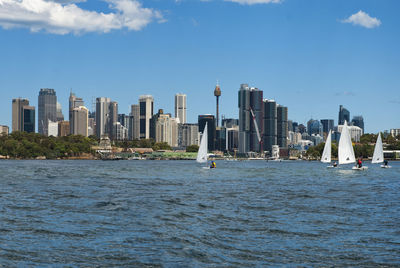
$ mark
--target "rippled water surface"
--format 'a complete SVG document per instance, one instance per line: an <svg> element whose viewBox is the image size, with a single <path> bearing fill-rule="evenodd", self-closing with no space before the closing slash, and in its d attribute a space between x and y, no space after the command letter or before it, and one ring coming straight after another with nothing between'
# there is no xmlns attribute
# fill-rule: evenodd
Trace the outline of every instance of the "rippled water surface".
<svg viewBox="0 0 400 268"><path fill-rule="evenodd" d="M206 170L192 161L0 161L0 266L154 266L158 267L251 266L301 265L312 266L400 266L400 163L391 162L393 169L383 169L369 164L368 171L353 171L345 169L328 169L322 163L298 161L286 162L245 161L241 162L217 161L217 170Z"/></svg>

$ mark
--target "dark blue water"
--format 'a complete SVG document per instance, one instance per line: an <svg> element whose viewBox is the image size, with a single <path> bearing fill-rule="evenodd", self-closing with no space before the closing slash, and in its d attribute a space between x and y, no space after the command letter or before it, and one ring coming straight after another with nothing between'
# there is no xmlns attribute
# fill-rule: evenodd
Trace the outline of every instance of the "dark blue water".
<svg viewBox="0 0 400 268"><path fill-rule="evenodd" d="M393 169L382 169L369 163L369 170L361 172L342 169L327 169L325 164L309 162L268 162L255 161L233 162L217 161L217 170L205 170L191 161L0 161L0 266L81 266L186 267L223 266L275 266L279 265L308 266L400 266L400 163L391 162Z"/></svg>

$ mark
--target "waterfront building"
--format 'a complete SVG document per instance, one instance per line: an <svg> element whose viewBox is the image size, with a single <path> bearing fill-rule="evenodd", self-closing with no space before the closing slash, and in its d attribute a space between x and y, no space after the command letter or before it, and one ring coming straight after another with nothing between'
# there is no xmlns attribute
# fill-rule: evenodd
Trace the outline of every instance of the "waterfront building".
<svg viewBox="0 0 400 268"><path fill-rule="evenodd" d="M227 139L227 128L225 127L217 127L216 130L216 144L215 149L223 152L228 150Z"/></svg>
<svg viewBox="0 0 400 268"><path fill-rule="evenodd" d="M42 88L39 93L38 100L38 132L43 135L49 136L48 123L57 121L57 98L56 93L54 89L46 88ZM54 134L54 130L52 133ZM58 132L58 126L57 129Z"/></svg>
<svg viewBox="0 0 400 268"><path fill-rule="evenodd" d="M140 139L149 139L150 137L150 121L153 115L154 107L154 100L153 96L149 95L143 95L139 97L140 117Z"/></svg>
<svg viewBox="0 0 400 268"><path fill-rule="evenodd" d="M57 101L56 108L56 118L57 122L62 121L64 120L64 116L62 112L62 107L60 103L58 102Z"/></svg>
<svg viewBox="0 0 400 268"><path fill-rule="evenodd" d="M263 91L256 88L251 88L246 84L241 84L238 94L239 120L239 153L257 152L261 152L261 147L251 113L251 109L253 111L257 125L259 130L259 134L262 135L263 131ZM200 124L199 127L201 129Z"/></svg>
<svg viewBox="0 0 400 268"><path fill-rule="evenodd" d="M338 125L344 125L344 121L350 122L350 114L349 110L345 109L341 104L339 108Z"/></svg>
<svg viewBox="0 0 400 268"><path fill-rule="evenodd" d="M273 100L264 99L264 122L263 143L263 150L271 153L272 151L272 147L273 145L277 145L277 103Z"/></svg>
<svg viewBox="0 0 400 268"><path fill-rule="evenodd" d="M281 148L287 148L288 130L288 108L284 106L278 104L277 109L277 145Z"/></svg>
<svg viewBox="0 0 400 268"><path fill-rule="evenodd" d="M187 98L186 94L183 94L179 93L175 95L175 118L179 118L179 120L181 124L185 124L187 121L187 102L186 98Z"/></svg>
<svg viewBox="0 0 400 268"><path fill-rule="evenodd" d="M72 118L70 127L71 129L71 133L74 135L81 135L87 137L88 135L88 118L89 112L87 108L83 106L79 106L81 107L75 108L73 109L72 114Z"/></svg>
<svg viewBox="0 0 400 268"><path fill-rule="evenodd" d="M183 124L179 124L178 127L178 147L186 147L192 145L199 145L199 129L198 124L192 124L187 123Z"/></svg>
<svg viewBox="0 0 400 268"><path fill-rule="evenodd" d="M231 128L227 128L227 141L228 151L232 152L236 152L238 150L239 142L239 127L238 125L236 126L232 126Z"/></svg>
<svg viewBox="0 0 400 268"><path fill-rule="evenodd" d="M322 136L323 128L322 124L318 120L310 119L307 123L307 131L310 136L314 134L316 134Z"/></svg>
<svg viewBox="0 0 400 268"><path fill-rule="evenodd" d="M4 136L9 134L9 127L4 125L0 125L0 136Z"/></svg>
<svg viewBox="0 0 400 268"><path fill-rule="evenodd" d="M364 134L364 120L362 116L360 115L357 116L353 116L352 123L353 126L357 126L361 128Z"/></svg>
<svg viewBox="0 0 400 268"><path fill-rule="evenodd" d="M334 129L334 120L332 119L323 119L321 120L320 120L322 127L322 132L326 134L330 131Z"/></svg>
<svg viewBox="0 0 400 268"><path fill-rule="evenodd" d="M199 115L198 118L198 122L199 132L203 134L204 130L206 124L207 122L208 134L208 151L213 151L215 150L216 136L216 128L215 119L214 115L207 114L205 115Z"/></svg>
<svg viewBox="0 0 400 268"><path fill-rule="evenodd" d="M84 103L83 99L81 98L76 97L76 96L71 90L69 100L69 121L73 120L72 119L72 113L74 108L77 108L81 106L85 106Z"/></svg>
<svg viewBox="0 0 400 268"><path fill-rule="evenodd" d="M133 105L131 105L131 111L130 116L134 117L133 118L132 136L132 140L139 140L140 138L140 109L139 105L135 104Z"/></svg>
<svg viewBox="0 0 400 268"><path fill-rule="evenodd" d="M53 122L55 121L48 120L47 129L47 136L51 136L56 137L58 136L58 122Z"/></svg>
<svg viewBox="0 0 400 268"><path fill-rule="evenodd" d="M70 130L70 122L68 121L61 121L59 122L58 123L58 136L60 137L67 136L71 133Z"/></svg>

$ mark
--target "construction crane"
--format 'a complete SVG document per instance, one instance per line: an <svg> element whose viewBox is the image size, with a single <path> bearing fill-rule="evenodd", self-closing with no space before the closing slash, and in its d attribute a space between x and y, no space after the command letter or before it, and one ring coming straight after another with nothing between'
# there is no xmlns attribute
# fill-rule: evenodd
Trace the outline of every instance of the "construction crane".
<svg viewBox="0 0 400 268"><path fill-rule="evenodd" d="M258 141L260 145L260 153L262 156L263 149L263 145L261 137L258 126L258 124L257 124L255 115L252 109L253 108L250 108L251 116L252 114L253 121L257 134Z"/></svg>

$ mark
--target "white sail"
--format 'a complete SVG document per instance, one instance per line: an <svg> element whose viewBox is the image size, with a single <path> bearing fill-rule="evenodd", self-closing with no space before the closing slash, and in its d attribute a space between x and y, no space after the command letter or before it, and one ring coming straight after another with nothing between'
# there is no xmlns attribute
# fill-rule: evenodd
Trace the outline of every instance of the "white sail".
<svg viewBox="0 0 400 268"><path fill-rule="evenodd" d="M206 123L201 140L200 145L198 152L196 161L199 163L206 163L207 161L208 142L208 138L207 121Z"/></svg>
<svg viewBox="0 0 400 268"><path fill-rule="evenodd" d="M331 161L331 131L329 131L324 148L323 153L321 158L321 162L326 163L330 163Z"/></svg>
<svg viewBox="0 0 400 268"><path fill-rule="evenodd" d="M372 161L372 163L382 163L384 161L383 148L381 136L381 134L379 133L375 146Z"/></svg>
<svg viewBox="0 0 400 268"><path fill-rule="evenodd" d="M355 157L350 135L349 130L347 125L347 121L345 121L341 134L339 142L338 152L339 164L346 164L355 163Z"/></svg>

